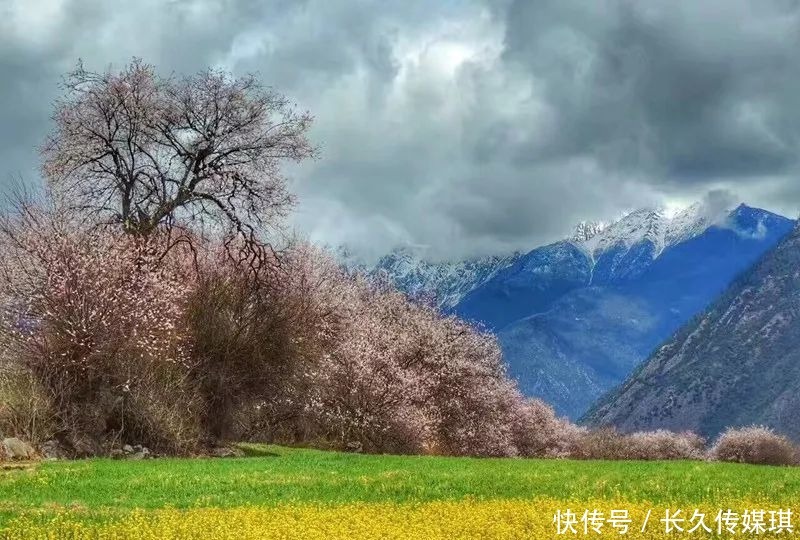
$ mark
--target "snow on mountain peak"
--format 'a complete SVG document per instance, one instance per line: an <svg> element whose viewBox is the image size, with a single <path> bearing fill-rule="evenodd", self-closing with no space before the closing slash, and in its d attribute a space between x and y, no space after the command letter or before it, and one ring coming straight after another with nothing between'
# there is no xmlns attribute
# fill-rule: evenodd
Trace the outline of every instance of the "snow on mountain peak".
<svg viewBox="0 0 800 540"><path fill-rule="evenodd" d="M413 297L428 297L441 308L448 309L456 305L466 293L490 279L499 271L512 264L519 258L520 254L516 253L506 256L486 256L457 261L433 262L426 259L420 250L401 246L380 259L374 267L366 269L368 274L373 275L384 274L401 289Z"/></svg>
<svg viewBox="0 0 800 540"><path fill-rule="evenodd" d="M657 257L667 248L682 242L700 234L710 226L719 222L724 216L719 211L712 212L703 202L697 202L669 218L662 209L643 208L631 212L592 235L574 235L571 240L575 245L584 250L594 259L607 250L617 247L629 248L644 241L649 241L654 245L653 258Z"/></svg>
<svg viewBox="0 0 800 540"><path fill-rule="evenodd" d="M715 219L708 214L706 206L699 202L691 205L678 213L673 217L669 221L665 237L665 242L668 246L676 244L699 234L709 227Z"/></svg>
<svg viewBox="0 0 800 540"><path fill-rule="evenodd" d="M577 246L587 251L591 258L616 246L630 247L646 239L650 240L659 247L663 226L664 218L662 213L657 210L649 209L640 209L629 213L619 220L610 224L597 234L583 241L576 241Z"/></svg>
<svg viewBox="0 0 800 540"><path fill-rule="evenodd" d="M572 237L573 241L586 241L599 234L605 229L606 225L604 222L592 221L580 221L575 227L574 232Z"/></svg>

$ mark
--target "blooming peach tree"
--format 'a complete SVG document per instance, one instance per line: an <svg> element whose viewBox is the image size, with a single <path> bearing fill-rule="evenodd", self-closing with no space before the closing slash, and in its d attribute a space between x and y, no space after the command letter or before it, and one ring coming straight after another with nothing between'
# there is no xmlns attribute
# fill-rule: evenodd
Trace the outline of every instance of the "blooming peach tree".
<svg viewBox="0 0 800 540"><path fill-rule="evenodd" d="M43 172L54 192L63 199L69 210L80 213L93 222L120 224L126 231L146 236L158 228L186 227L219 229L235 240L240 258L254 264L270 250L263 240L264 230L275 225L291 206L293 200L280 169L284 161L301 161L316 154L306 135L312 120L308 113L299 112L283 95L263 87L253 76L236 78L225 72L211 69L189 77L160 77L152 67L137 59L121 71L89 72L80 65L64 79L65 95L58 101L54 117L55 128L42 147Z"/></svg>

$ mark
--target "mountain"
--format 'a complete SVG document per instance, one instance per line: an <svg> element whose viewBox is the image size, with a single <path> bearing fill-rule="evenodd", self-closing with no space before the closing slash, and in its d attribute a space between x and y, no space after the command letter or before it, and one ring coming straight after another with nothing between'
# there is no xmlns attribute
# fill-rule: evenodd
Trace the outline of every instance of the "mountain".
<svg viewBox="0 0 800 540"><path fill-rule="evenodd" d="M693 316L711 303L739 273L747 269L791 229L792 221L761 210L740 206L723 220L711 223L703 217L688 219L688 212L668 221L657 219L651 214L635 216L644 226L637 229L625 226L626 219L603 237L591 239L588 259L580 267L592 269L588 282L561 295L543 310L508 324L497 330L510 371L526 394L538 396L553 404L560 413L576 419L602 394L619 383L662 342ZM493 313L500 308L494 303L488 312ZM630 233L617 235L622 229Z"/></svg>
<svg viewBox="0 0 800 540"><path fill-rule="evenodd" d="M423 250L407 248L400 248L380 258L374 266L366 269L367 273L374 277L387 277L399 288L414 298L428 297L444 311L452 310L466 294L493 278L498 272L512 264L519 258L519 253L506 256L488 256L452 262L431 262L425 259Z"/></svg>
<svg viewBox="0 0 800 540"><path fill-rule="evenodd" d="M704 309L739 275L771 248L792 228L792 221L766 211L742 205L727 213L710 212L706 205L696 204L671 218L656 210L640 209L611 224L581 223L569 238L520 254L453 263L431 264L405 250L386 256L372 272L382 272L412 295L431 290L443 310L480 323L497 334L510 371L527 395L538 396L553 404L559 413L577 419L597 398L624 380L656 347L696 314Z"/></svg>
<svg viewBox="0 0 800 540"><path fill-rule="evenodd" d="M619 387L605 396L586 416L586 422L595 425L615 425L626 431L656 428L691 429L711 438L730 426L764 424L800 440L800 334L800 225L748 272L744 274L709 308L686 325L664 344Z"/></svg>
<svg viewBox="0 0 800 540"><path fill-rule="evenodd" d="M529 315L546 311L554 302L573 290L588 287L601 287L625 283L636 279L669 249L703 233L713 222L701 204L695 204L671 219L656 210L643 209L632 212L610 226L579 224L573 237L531 251L500 271L490 280L469 292L456 306L455 311L467 319L480 321L496 331L511 323ZM784 218L752 209L767 221L765 227L773 225L773 217L788 223ZM717 224L724 226L732 216L717 217ZM749 207L741 207L741 213L747 212Z"/></svg>

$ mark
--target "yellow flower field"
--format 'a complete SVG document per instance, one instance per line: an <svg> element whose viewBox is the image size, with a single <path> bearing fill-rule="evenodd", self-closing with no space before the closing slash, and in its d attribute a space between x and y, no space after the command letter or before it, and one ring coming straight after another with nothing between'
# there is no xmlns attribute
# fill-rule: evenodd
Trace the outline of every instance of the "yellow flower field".
<svg viewBox="0 0 800 540"><path fill-rule="evenodd" d="M792 537L785 524L800 528L800 517L785 510L800 510L800 467L768 467L689 461L655 462L453 458L429 456L365 455L273 446L250 445L251 457L220 459L95 460L42 462L32 467L0 471L0 539L145 539L353 539L436 539L681 538L751 538ZM664 522L668 508L673 522Z"/></svg>
<svg viewBox="0 0 800 540"><path fill-rule="evenodd" d="M326 540L409 539L436 540L580 538L621 538L632 539L671 538L699 538L715 536L718 528L733 530L736 537L768 538L789 536L788 522L794 525L794 513L789 519L768 501L735 501L700 509L676 506L670 510L677 528L666 534L665 506L656 507L643 503L596 501L573 503L552 499L467 501L437 501L425 503L359 503L329 506L309 504L283 505L275 507L203 508L184 510L168 509L132 512L118 517L88 517L75 512L44 515L28 514L11 522L6 534L9 540L36 539L213 539L283 539ZM573 513L574 521L559 534L554 518L560 510L562 518ZM780 515L784 518L784 531L778 532ZM699 518L704 513L704 527L698 526ZM621 510L628 510L628 515L622 518ZM562 520L561 527L565 526L569 520Z"/></svg>

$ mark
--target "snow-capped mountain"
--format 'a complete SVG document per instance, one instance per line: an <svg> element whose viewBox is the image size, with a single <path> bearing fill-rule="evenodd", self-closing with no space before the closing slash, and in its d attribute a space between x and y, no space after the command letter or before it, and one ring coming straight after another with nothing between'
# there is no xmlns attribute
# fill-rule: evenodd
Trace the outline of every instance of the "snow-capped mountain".
<svg viewBox="0 0 800 540"><path fill-rule="evenodd" d="M373 267L366 269L369 275L386 277L399 288L414 298L424 297L431 299L437 306L446 311L455 307L466 294L495 276L497 272L514 263L520 255L494 256L475 258L460 261L435 263L425 260L423 251L410 248L399 248L379 259Z"/></svg>
<svg viewBox="0 0 800 540"><path fill-rule="evenodd" d="M595 283L595 276L603 280L608 281L635 275L655 260L667 249L700 234L713 224L724 226L729 216L710 216L702 203L696 203L673 217L666 217L662 211L651 209L642 209L634 211L608 226L600 228L592 235L575 235L569 241L584 251L591 262L593 270L591 283Z"/></svg>
<svg viewBox="0 0 800 540"><path fill-rule="evenodd" d="M699 203L670 218L659 210L645 209L635 211L610 224L580 223L570 237L523 254L449 263L430 263L405 249L383 258L371 272L382 272L411 295L433 294L443 310L482 324L497 334L510 370L526 394L541 397L555 406L558 412L577 418L603 393L622 381L655 347L713 301L737 275L747 269L792 229L792 220L742 204L732 211L716 215Z"/></svg>
<svg viewBox="0 0 800 540"><path fill-rule="evenodd" d="M510 261L482 284L472 287L455 306L454 311L465 318L480 322L497 331L508 324L532 314L544 311L556 300L573 289L590 286L607 286L633 279L640 275L669 248L702 233L713 222L724 227L730 216L724 216L711 220L702 204L695 204L670 219L660 211L651 209L637 210L608 225L580 223L574 234L563 240L533 250Z"/></svg>
<svg viewBox="0 0 800 540"><path fill-rule="evenodd" d="M423 297L432 299L436 305L445 310L453 309L468 294L496 276L500 272L512 266L524 256L527 260L526 267L529 272L543 276L559 266L559 259L569 259L576 248L586 254L590 262L590 280L597 262L608 263L602 256L613 251L615 258L621 258L644 239L651 239L658 248L652 255L657 256L663 248L700 232L707 226L707 218L701 214L701 204L696 204L670 220L657 210L644 209L629 213L617 222L611 223L584 221L577 224L572 236L554 244L533 250L526 255L517 253L501 256L487 256L455 261L433 262L427 260L425 248L401 247L382 257L372 266L361 265L346 249L339 249L338 255L349 267L358 267L369 275L386 277L399 288L414 298ZM554 258L556 265L547 263L548 258ZM539 257L541 251L545 253L545 257Z"/></svg>

